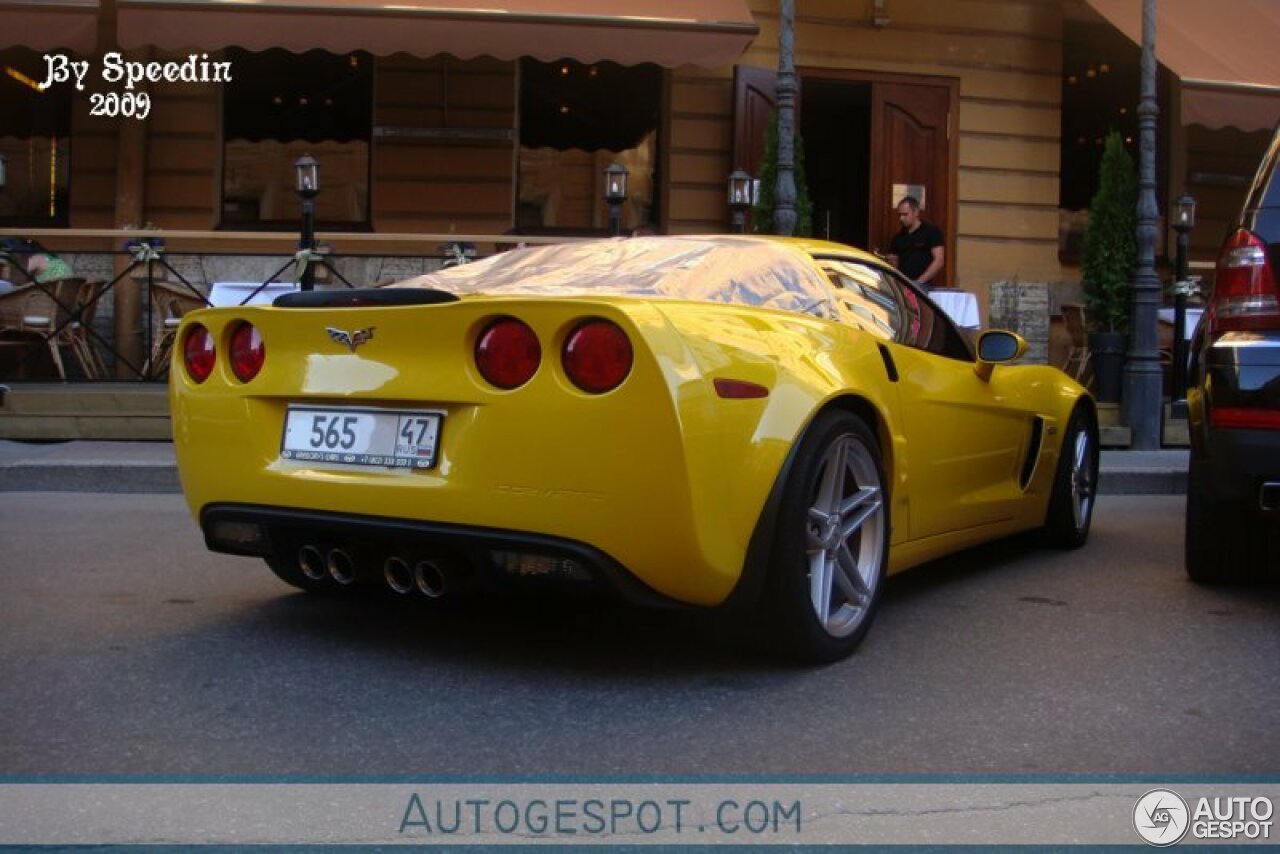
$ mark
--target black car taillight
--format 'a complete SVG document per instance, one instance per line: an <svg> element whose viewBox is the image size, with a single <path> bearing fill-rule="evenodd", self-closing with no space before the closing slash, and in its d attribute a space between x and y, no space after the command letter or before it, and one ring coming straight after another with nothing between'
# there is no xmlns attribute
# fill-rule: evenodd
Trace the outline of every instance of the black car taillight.
<svg viewBox="0 0 1280 854"><path fill-rule="evenodd" d="M197 383L203 383L212 373L216 358L216 349L212 335L206 327L197 323L188 328L184 338L182 349L185 367L190 378Z"/></svg>
<svg viewBox="0 0 1280 854"><path fill-rule="evenodd" d="M1265 243L1249 230L1239 229L1231 236L1221 250L1217 263L1216 280L1212 298L1208 307L1208 331L1212 335L1226 331L1270 328L1280 324L1280 294Z"/></svg>

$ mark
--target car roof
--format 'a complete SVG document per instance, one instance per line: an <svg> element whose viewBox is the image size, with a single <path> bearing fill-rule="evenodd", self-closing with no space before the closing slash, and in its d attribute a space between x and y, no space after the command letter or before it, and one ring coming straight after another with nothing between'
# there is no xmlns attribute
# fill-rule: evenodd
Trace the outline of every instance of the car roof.
<svg viewBox="0 0 1280 854"><path fill-rule="evenodd" d="M837 254L854 257L860 260L883 264L884 260L867 251L845 244L823 239L805 236L793 237L787 237L772 235L747 235L756 239L783 242L792 245L812 255L820 255Z"/></svg>

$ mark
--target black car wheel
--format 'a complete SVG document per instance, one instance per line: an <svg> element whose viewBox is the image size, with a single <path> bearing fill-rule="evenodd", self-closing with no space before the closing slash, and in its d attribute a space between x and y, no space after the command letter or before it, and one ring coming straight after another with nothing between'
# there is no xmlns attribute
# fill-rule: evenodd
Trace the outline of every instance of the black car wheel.
<svg viewBox="0 0 1280 854"><path fill-rule="evenodd" d="M797 464L784 490L764 600L781 641L800 661L824 664L850 655L866 634L878 604L889 551L889 501L879 445L875 434L861 419L845 411L820 414L804 437L796 458Z"/></svg>
<svg viewBox="0 0 1280 854"><path fill-rule="evenodd" d="M1077 548L1084 544L1088 537L1096 496L1099 460L1098 430L1095 417L1088 407L1076 407L1069 421L1063 439L1047 514L1042 531L1042 540L1047 545L1058 548Z"/></svg>

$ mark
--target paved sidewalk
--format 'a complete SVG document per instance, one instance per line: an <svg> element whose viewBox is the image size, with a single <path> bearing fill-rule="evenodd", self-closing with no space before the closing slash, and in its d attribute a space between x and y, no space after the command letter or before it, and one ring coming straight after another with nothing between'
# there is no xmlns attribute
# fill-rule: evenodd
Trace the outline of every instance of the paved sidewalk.
<svg viewBox="0 0 1280 854"><path fill-rule="evenodd" d="M76 441L40 444L0 440L0 491L63 491L133 493L175 493L181 491L172 446L169 442ZM1186 448L1156 451L1103 450L1101 456L1100 494L1184 494L1188 454Z"/></svg>

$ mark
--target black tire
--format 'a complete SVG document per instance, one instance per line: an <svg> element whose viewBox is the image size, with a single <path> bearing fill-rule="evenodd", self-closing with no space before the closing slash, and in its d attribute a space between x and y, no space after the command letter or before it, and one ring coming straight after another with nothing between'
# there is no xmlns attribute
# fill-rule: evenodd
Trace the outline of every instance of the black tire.
<svg viewBox="0 0 1280 854"><path fill-rule="evenodd" d="M1203 585L1248 584L1276 580L1280 575L1280 534L1274 521L1263 518L1257 510L1242 503L1216 501L1209 492L1203 472L1193 459L1188 474L1185 526L1185 567L1188 577L1195 582Z"/></svg>
<svg viewBox="0 0 1280 854"><path fill-rule="evenodd" d="M775 634L785 651L804 663L829 663L849 656L866 635L879 603L889 554L890 525L888 491L878 441L873 431L858 417L840 410L822 413L808 429L797 451L794 467L784 489L777 520L777 532L769 562L763 601ZM841 507L841 512L819 522L825 507ZM828 477L829 468L844 462L839 478ZM819 620L820 601L826 609L827 620ZM857 529L845 535L842 528L857 523ZM830 575L813 578L813 568ZM850 500L862 489L862 500L856 503ZM851 563L855 569L851 574L846 567Z"/></svg>
<svg viewBox="0 0 1280 854"><path fill-rule="evenodd" d="M1049 547L1065 549L1079 548L1087 541L1096 500L1099 462L1098 429L1095 416L1087 406L1078 406L1072 413L1064 433L1049 504L1041 534L1041 541Z"/></svg>

